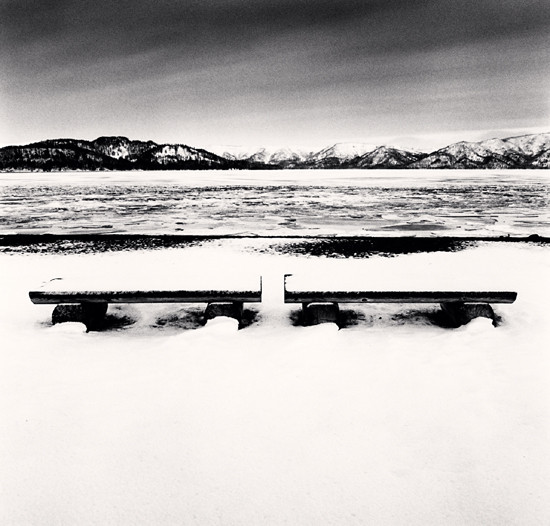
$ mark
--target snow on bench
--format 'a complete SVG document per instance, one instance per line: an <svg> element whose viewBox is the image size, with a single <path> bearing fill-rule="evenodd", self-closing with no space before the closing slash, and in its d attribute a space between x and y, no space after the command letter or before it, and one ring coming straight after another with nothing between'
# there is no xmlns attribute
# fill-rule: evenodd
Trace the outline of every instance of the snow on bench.
<svg viewBox="0 0 550 526"><path fill-rule="evenodd" d="M338 315L338 303L439 303L441 307L454 326L464 325L476 317L481 316L489 318L495 322L495 315L490 303L511 304L517 299L517 293L512 291L450 291L406 290L402 291L386 290L287 290L287 278L291 275L285 275L284 286L284 303L302 303L305 321L309 324L315 324L325 322L336 322Z"/></svg>
<svg viewBox="0 0 550 526"><path fill-rule="evenodd" d="M88 283L83 288L78 281L63 280L58 278L50 281L41 288L29 291L29 297L34 304L56 304L51 320L54 324L63 321L77 321L85 323L89 330L99 328L110 304L133 303L208 303L205 313L206 320L218 316L229 316L241 320L244 303L262 302L262 277L256 277L254 286L249 278L246 283L233 283L234 288L199 288L205 280L190 280L187 287L174 289L147 287L142 289L134 288L98 288L96 283Z"/></svg>

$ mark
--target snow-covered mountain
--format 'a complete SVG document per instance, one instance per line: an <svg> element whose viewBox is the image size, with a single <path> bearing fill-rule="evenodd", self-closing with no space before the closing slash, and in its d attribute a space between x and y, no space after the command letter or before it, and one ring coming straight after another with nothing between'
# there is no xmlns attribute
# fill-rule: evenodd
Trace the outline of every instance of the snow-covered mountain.
<svg viewBox="0 0 550 526"><path fill-rule="evenodd" d="M252 154L258 150L258 148L251 148L246 146L232 145L207 145L205 149L221 157L225 158L229 160L236 160L241 161L249 158Z"/></svg>
<svg viewBox="0 0 550 526"><path fill-rule="evenodd" d="M341 162L350 160L363 155L376 149L378 145L365 143L338 143L325 148L311 155L308 160L311 162L316 163L327 161L329 159L336 159Z"/></svg>
<svg viewBox="0 0 550 526"><path fill-rule="evenodd" d="M0 148L0 170L6 171L31 170L126 170L204 169L303 168L309 169L336 168L518 168L550 168L550 132L502 139L497 138L478 142L458 142L428 154L363 143L338 143L314 153L308 153L292 148L263 148L248 150L232 146L232 153L224 150L223 155L183 144L158 144L152 141L137 141L122 137L100 137L92 141L69 139L47 140L23 146L11 146Z"/></svg>
<svg viewBox="0 0 550 526"><path fill-rule="evenodd" d="M363 155L376 149L377 145L365 143L337 143L318 152L312 156L312 160L325 159L325 158L334 157L344 160L348 160Z"/></svg>
<svg viewBox="0 0 550 526"><path fill-rule="evenodd" d="M536 157L536 159L531 163L531 167L534 168L550 168L550 149L547 149Z"/></svg>
<svg viewBox="0 0 550 526"><path fill-rule="evenodd" d="M206 151L179 144L166 144L162 145L156 145L147 151L141 156L140 161L152 164L157 164L163 166L176 166L196 164L214 168L220 167L229 162L228 160Z"/></svg>
<svg viewBox="0 0 550 526"><path fill-rule="evenodd" d="M227 159L233 160L246 161L250 163L255 163L285 167L290 167L294 164L306 161L311 153L302 150L285 147L257 147L227 146L212 146L207 149Z"/></svg>
<svg viewBox="0 0 550 526"><path fill-rule="evenodd" d="M261 148L245 160L254 163L261 163L269 165L277 165L283 167L292 167L297 164L303 162L307 159L309 154L301 151L288 148Z"/></svg>
<svg viewBox="0 0 550 526"><path fill-rule="evenodd" d="M10 146L0 149L0 169L4 171L27 171L31 170L46 171L69 170L126 169L124 161L120 161L105 154L93 148L89 142L70 139L61 139L57 140L48 140L23 146Z"/></svg>
<svg viewBox="0 0 550 526"><path fill-rule="evenodd" d="M528 156L537 156L550 150L550 133L539 133L541 134L527 135L516 137L512 137L505 139L493 139L496 141L502 141L504 148L511 150L515 150L518 152ZM489 143L492 141L486 141L484 143Z"/></svg>
<svg viewBox="0 0 550 526"><path fill-rule="evenodd" d="M152 141L145 142L137 140L130 140L126 137L120 136L104 136L96 139L92 143L95 148L102 153L110 157L117 159L125 159L133 161L139 158L143 153L158 145Z"/></svg>
<svg viewBox="0 0 550 526"><path fill-rule="evenodd" d="M548 167L548 153L550 149L550 133L527 135L502 139L493 139L477 142L458 142L441 149L409 165L410 168L539 168Z"/></svg>
<svg viewBox="0 0 550 526"><path fill-rule="evenodd" d="M226 159L207 151L180 144L157 144L152 141L132 141L125 137L101 137L93 141L66 139L48 140L24 146L11 146L0 149L0 169L5 170L118 170L141 169L145 170L168 169L205 169L248 168L247 164Z"/></svg>
<svg viewBox="0 0 550 526"><path fill-rule="evenodd" d="M431 153L426 153L400 149L385 145L379 146L367 143L338 143L309 154L290 148L275 149L271 148L259 148L255 150L240 149L240 156L225 154L225 158L245 160L253 164L263 164L285 168L359 168L363 169L382 168L544 168L550 167L550 133L544 133L502 139L496 138L478 142L457 142Z"/></svg>
<svg viewBox="0 0 550 526"><path fill-rule="evenodd" d="M352 160L348 163L347 167L352 168L369 168L374 169L403 167L422 158L425 154L392 148L392 147L381 146L372 151L365 154Z"/></svg>
<svg viewBox="0 0 550 526"><path fill-rule="evenodd" d="M162 167L186 165L190 167L194 164L215 168L226 164L227 160L215 154L201 149L197 149L183 144L158 144L152 141L131 141L125 137L101 137L92 142L93 146L105 154L115 159L121 159L140 164L158 165Z"/></svg>

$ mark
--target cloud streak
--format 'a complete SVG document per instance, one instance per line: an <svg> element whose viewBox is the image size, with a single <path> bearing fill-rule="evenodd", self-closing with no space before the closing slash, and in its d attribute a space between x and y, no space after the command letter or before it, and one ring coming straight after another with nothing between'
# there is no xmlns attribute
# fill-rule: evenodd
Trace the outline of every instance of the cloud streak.
<svg viewBox="0 0 550 526"><path fill-rule="evenodd" d="M233 123L232 130L245 141L260 132L270 141L288 137L291 141L306 142L305 132L328 139L334 129L351 137L398 132L413 133L445 131L453 127L480 128L537 125L548 116L548 100L543 94L548 85L550 66L544 54L550 45L550 6L546 0L487 0L477 3L446 0L317 0L273 0L267 1L221 0L177 2L173 0L97 2L8 0L1 5L2 109L16 139L29 131L29 118L36 133L49 136L65 129L65 135L119 132L123 129L147 137L147 130L173 139L183 125L192 138L194 124L198 141L213 135L223 136L219 123ZM267 133L263 130L270 117L285 123ZM307 125L291 126L292 119L307 119ZM240 128L253 124L260 127L254 131ZM413 111L409 104L416 104L424 112ZM490 100L491 89L501 100Z"/></svg>

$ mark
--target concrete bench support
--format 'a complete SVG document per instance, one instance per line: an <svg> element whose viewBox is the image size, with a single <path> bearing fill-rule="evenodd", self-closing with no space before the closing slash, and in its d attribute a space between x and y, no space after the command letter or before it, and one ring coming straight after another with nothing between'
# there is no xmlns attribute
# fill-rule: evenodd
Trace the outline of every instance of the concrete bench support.
<svg viewBox="0 0 550 526"><path fill-rule="evenodd" d="M219 316L224 316L236 319L240 325L242 321L243 309L243 302L211 302L207 305L204 316L205 320L209 320Z"/></svg>
<svg viewBox="0 0 550 526"><path fill-rule="evenodd" d="M303 320L306 325L315 325L323 323L338 323L339 311L339 307L337 303L328 302L324 303L317 302L311 303L304 302L302 305Z"/></svg>
<svg viewBox="0 0 550 526"><path fill-rule="evenodd" d="M491 319L496 327L496 317L491 305L483 303L477 304L469 304L461 302L445 302L440 304L442 311L446 315L452 326L457 327L467 324L472 320L478 317L483 317Z"/></svg>
<svg viewBox="0 0 550 526"><path fill-rule="evenodd" d="M60 304L55 307L52 313L52 324L67 322L79 322L85 324L88 330L95 330L100 328L103 324L105 315L108 308L108 303L102 302L86 302L77 304Z"/></svg>

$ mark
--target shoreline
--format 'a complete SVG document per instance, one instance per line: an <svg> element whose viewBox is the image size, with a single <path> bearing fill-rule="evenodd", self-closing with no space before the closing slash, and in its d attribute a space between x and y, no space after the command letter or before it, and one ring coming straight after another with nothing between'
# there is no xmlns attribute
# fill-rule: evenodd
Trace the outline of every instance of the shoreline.
<svg viewBox="0 0 550 526"><path fill-rule="evenodd" d="M286 236L224 235L159 235L137 234L120 235L106 234L10 234L0 236L0 254L78 254L110 252L132 252L152 250L182 249L217 243L245 243L243 250L251 252L269 252L273 254L333 258L368 258L376 255L390 257L403 254L445 252L456 252L483 244L522 244L546 246L550 243L550 238L536 235L516 237L506 236L491 237L473 236L466 237L448 236L429 237L403 236L394 237L352 236Z"/></svg>
<svg viewBox="0 0 550 526"><path fill-rule="evenodd" d="M13 234L0 234L0 246L9 246L13 244L32 244L38 242L53 242L61 240L78 241L95 241L106 240L113 241L129 239L142 240L169 240L177 242L204 240L237 239L300 239L323 240L333 239L348 240L363 240L400 243L414 241L422 242L427 240L485 242L537 242L546 243L550 242L550 236L542 236L535 234L520 236L505 235L495 236L369 236L347 235L283 235L279 234L273 235L237 234L91 234L54 234L50 233L32 234Z"/></svg>

